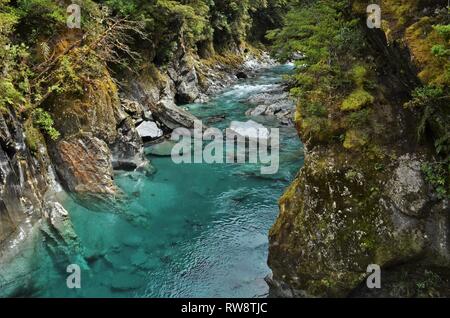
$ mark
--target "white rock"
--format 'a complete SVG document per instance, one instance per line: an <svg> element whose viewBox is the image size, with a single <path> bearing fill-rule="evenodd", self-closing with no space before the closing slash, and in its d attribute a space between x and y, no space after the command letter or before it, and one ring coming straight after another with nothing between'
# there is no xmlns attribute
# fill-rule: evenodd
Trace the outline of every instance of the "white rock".
<svg viewBox="0 0 450 318"><path fill-rule="evenodd" d="M146 120L137 127L137 131L139 135L143 138L158 138L162 136L163 135L163 131L157 126L155 122L147 121Z"/></svg>
<svg viewBox="0 0 450 318"><path fill-rule="evenodd" d="M247 137L251 139L269 140L270 134L269 129L260 124L254 121L250 120L246 122L232 121L229 129L233 132L239 134L240 136Z"/></svg>

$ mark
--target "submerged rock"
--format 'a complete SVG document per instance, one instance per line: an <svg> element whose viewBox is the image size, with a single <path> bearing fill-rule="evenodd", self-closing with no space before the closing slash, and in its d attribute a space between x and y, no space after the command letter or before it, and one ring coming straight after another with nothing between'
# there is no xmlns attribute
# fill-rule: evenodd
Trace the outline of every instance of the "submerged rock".
<svg viewBox="0 0 450 318"><path fill-rule="evenodd" d="M65 271L66 267L70 264L76 264L84 269L88 269L88 266L84 258L84 251L74 229L68 212L60 203L50 201L46 203L44 215L40 229L43 236L46 248L52 258L53 261L61 271Z"/></svg>
<svg viewBox="0 0 450 318"><path fill-rule="evenodd" d="M168 140L164 140L163 142L147 146L145 150L146 155L163 156L171 156L171 153L173 148L176 143L174 141Z"/></svg>
<svg viewBox="0 0 450 318"><path fill-rule="evenodd" d="M120 272L118 273L114 273L114 274L111 281L111 288L113 291L120 292L124 292L138 289L144 286L145 282L143 276L126 272Z"/></svg>

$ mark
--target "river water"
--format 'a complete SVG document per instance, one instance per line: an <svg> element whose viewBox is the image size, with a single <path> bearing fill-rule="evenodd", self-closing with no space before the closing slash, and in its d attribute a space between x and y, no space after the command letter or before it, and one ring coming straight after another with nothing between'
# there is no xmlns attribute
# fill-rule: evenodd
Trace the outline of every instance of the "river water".
<svg viewBox="0 0 450 318"><path fill-rule="evenodd" d="M278 213L277 201L292 180L303 163L302 146L293 127L280 127L280 169L276 175L260 175L260 165L250 164L174 164L170 157L148 156L157 172L151 176L125 173L116 175L116 182L125 193L128 199L124 207L128 217L106 210L102 212L88 210L69 198L64 201L65 208L69 211L77 234L85 251L88 268L83 269L81 277L81 289L68 289L66 283L67 273L48 258L39 260L47 269L40 274L40 282L32 296L45 297L265 297L269 290L263 278L271 272L266 263L268 254L268 232ZM209 126L227 128L232 120L246 121L245 111L250 107L241 101L252 95L266 90L281 82L283 74L289 72L290 67L285 64L262 72L255 78L243 80L217 96L208 103L188 105L189 110L203 120L219 115L226 118ZM269 127L278 127L278 122L257 117L255 120Z"/></svg>

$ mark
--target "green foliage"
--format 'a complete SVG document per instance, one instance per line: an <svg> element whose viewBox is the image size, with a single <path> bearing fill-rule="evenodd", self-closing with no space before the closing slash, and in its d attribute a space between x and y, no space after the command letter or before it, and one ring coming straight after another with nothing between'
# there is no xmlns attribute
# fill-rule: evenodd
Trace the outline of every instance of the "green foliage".
<svg viewBox="0 0 450 318"><path fill-rule="evenodd" d="M43 108L36 108L33 112L33 123L47 134L52 140L56 140L60 137L60 133L53 127L54 123L54 122L50 114L42 109Z"/></svg>
<svg viewBox="0 0 450 318"><path fill-rule="evenodd" d="M363 132L364 131L353 129L351 129L347 131L345 135L345 139L343 143L344 148L348 149L352 149L361 147L365 145L368 141L367 135Z"/></svg>
<svg viewBox="0 0 450 318"><path fill-rule="evenodd" d="M447 157L447 161L435 163L429 163L422 166L422 171L424 172L426 179L435 189L437 194L440 199L450 198L450 183L449 179L450 169L450 161Z"/></svg>
<svg viewBox="0 0 450 318"><path fill-rule="evenodd" d="M371 115L371 110L367 108L366 108L359 111L351 112L348 116L347 118L348 122L348 126L351 127L363 128L367 126L369 121L370 113Z"/></svg>
<svg viewBox="0 0 450 318"><path fill-rule="evenodd" d="M25 140L26 144L30 150L34 153L37 153L40 145L45 144L45 141L39 129L35 128L31 119L27 119L24 124Z"/></svg>
<svg viewBox="0 0 450 318"><path fill-rule="evenodd" d="M5 109L8 105L16 107L17 109L26 106L25 94L29 89L29 83L28 79L30 75L30 71L26 63L22 62L29 57L28 48L22 44L12 44L9 39L14 32L19 19L16 13L8 7L0 7L0 59L2 62L0 65L0 72L2 75L0 79L0 110ZM3 1L3 5L9 1Z"/></svg>
<svg viewBox="0 0 450 318"><path fill-rule="evenodd" d="M99 2L110 7L114 13L145 22L149 43L154 51L154 62L159 65L167 63L172 57L177 47L182 46L189 50L197 50L205 43L214 43L214 48L218 51L223 51L234 49L239 46L241 42L247 40L253 20L252 16L258 19L260 28L266 30L265 21L269 20L269 14L281 14L282 8L288 0L223 0L219 1L205 0L156 0L152 1L138 0L104 0ZM274 25L274 21L270 20L269 25ZM252 29L256 33L260 33L258 29Z"/></svg>
<svg viewBox="0 0 450 318"><path fill-rule="evenodd" d="M432 52L435 56L442 57L446 57L450 56L450 50L445 48L445 46L440 44L436 45L435 44L432 48Z"/></svg>
<svg viewBox="0 0 450 318"><path fill-rule="evenodd" d="M439 33L437 34L441 35L444 39L446 41L450 41L450 24L446 24L448 25L436 25L432 27Z"/></svg>
<svg viewBox="0 0 450 318"><path fill-rule="evenodd" d="M450 86L450 24L445 25L434 25L433 28L439 35L441 37L441 41L432 46L431 53L436 56L440 64L443 69L442 76L440 76L441 80L439 82L440 85L445 86Z"/></svg>
<svg viewBox="0 0 450 318"><path fill-rule="evenodd" d="M335 140L337 136L342 136L342 140L348 148L365 143L368 138L367 132L349 132L346 137L342 134L343 128L335 118L343 116L335 114L344 110L358 110L374 101L374 97L365 90L368 74L368 67L357 60L363 60L364 44L363 35L355 20L349 19L345 14L349 9L347 1L317 0L319 1L293 1L290 10L284 20L284 27L268 32L267 36L273 43L273 54L283 61L289 60L297 53L302 53L306 58L295 62L297 70L291 79L294 87L290 91L298 100L298 114L296 120L302 130L302 134L309 134L305 138L322 142L326 139ZM350 121L344 120L345 124Z"/></svg>
<svg viewBox="0 0 450 318"><path fill-rule="evenodd" d="M1 79L0 82L0 89L1 93L0 98L0 110L5 110L7 105L11 105L13 106L18 104L23 101L23 97L22 96L16 89L13 84L10 80Z"/></svg>
<svg viewBox="0 0 450 318"><path fill-rule="evenodd" d="M53 35L66 25L66 16L65 7L60 5L56 1L50 0L18 0L16 6L13 10L18 16L20 25L19 25L18 30L20 34L30 44L37 40L40 36L48 37Z"/></svg>
<svg viewBox="0 0 450 318"><path fill-rule="evenodd" d="M357 65L351 70L352 76L352 77L358 87L362 87L364 83L366 75L367 75L367 71L365 67L361 65Z"/></svg>
<svg viewBox="0 0 450 318"><path fill-rule="evenodd" d="M418 126L418 139L424 138L426 131L430 132L429 136L433 140L437 157L441 159L440 161L428 164L422 167L428 182L435 188L437 193L440 198L448 197L450 193L449 188L450 180L450 130L449 126L450 118L450 98L446 89L441 87L431 86L424 86L416 89L412 95L412 99L404 105L406 107L418 110L423 114Z"/></svg>
<svg viewBox="0 0 450 318"><path fill-rule="evenodd" d="M326 117L327 115L327 111L326 107L322 104L318 102L312 102L305 105L304 110L305 115L310 116L322 117Z"/></svg>
<svg viewBox="0 0 450 318"><path fill-rule="evenodd" d="M405 107L410 108L420 109L423 115L418 126L418 139L422 138L428 124L436 127L436 130L442 131L439 133L438 139L449 134L448 131L448 126L445 122L445 117L448 116L449 108L449 97L445 92L443 88L434 86L426 86L417 88L413 91L411 100L405 104ZM449 143L448 139L444 142Z"/></svg>
<svg viewBox="0 0 450 318"><path fill-rule="evenodd" d="M325 63L336 53L334 51L340 43L337 39L342 38L342 29L349 26L342 20L339 12L343 7L344 1L333 1L321 0L308 3L297 3L293 8L286 16L283 28L270 31L267 36L269 39L274 41L274 51L281 60L287 60L291 57L292 53L300 51L306 55L306 63L310 65Z"/></svg>

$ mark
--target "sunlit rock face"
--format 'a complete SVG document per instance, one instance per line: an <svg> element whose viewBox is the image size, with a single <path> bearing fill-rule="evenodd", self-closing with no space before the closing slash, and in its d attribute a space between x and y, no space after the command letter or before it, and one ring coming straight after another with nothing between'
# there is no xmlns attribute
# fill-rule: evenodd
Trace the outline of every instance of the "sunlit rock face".
<svg viewBox="0 0 450 318"><path fill-rule="evenodd" d="M84 134L79 136L75 136L69 139L65 139L58 142L55 154L55 163L56 169L67 187L69 191L77 193L98 193L113 194L116 190L113 181L113 172L111 160L111 152L105 142L89 134Z"/></svg>

